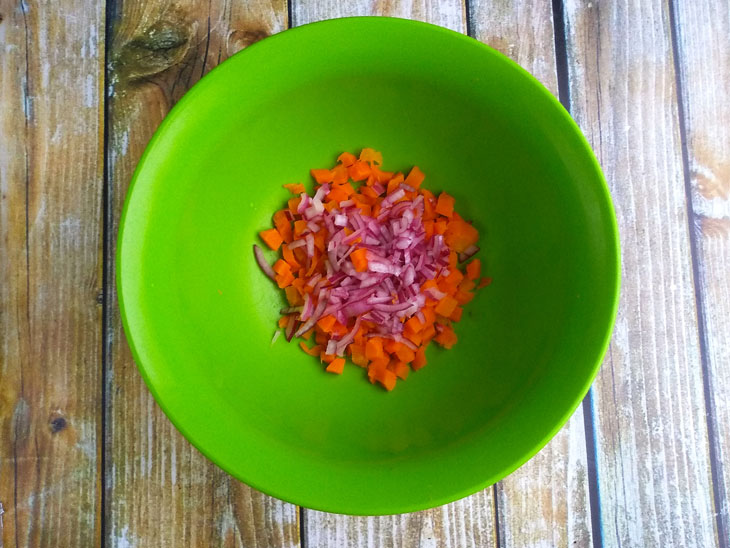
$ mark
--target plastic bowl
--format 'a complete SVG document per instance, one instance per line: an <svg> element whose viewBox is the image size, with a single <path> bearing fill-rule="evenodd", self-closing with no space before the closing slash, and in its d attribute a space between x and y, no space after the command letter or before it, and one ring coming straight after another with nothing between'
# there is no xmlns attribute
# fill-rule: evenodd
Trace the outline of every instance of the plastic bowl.
<svg viewBox="0 0 730 548"><path fill-rule="evenodd" d="M618 237L611 201L598 164L576 125L554 97L525 71L499 53L463 35L427 24L388 18L350 18L312 24L278 34L240 52L204 77L174 108L154 136L137 168L125 205L118 248L118 286L123 323L137 364L153 395L178 429L213 462L249 485L290 502L320 510L357 514L401 513L435 506L469 495L503 478L537 452L564 424L589 389L607 345L616 312L619 278ZM425 187L455 195L457 210L481 231L481 258L493 283L469 304L456 330L460 340L452 350L428 349L429 364L389 393L368 383L363 369L349 364L341 377L325 373L319 363L282 338L271 344L283 296L260 271L251 252L259 230L270 227L272 213L289 197L281 184L305 180L310 187L309 168L331 166L340 151L357 151L367 145L383 152L386 169L406 170L416 163L426 174Z"/></svg>

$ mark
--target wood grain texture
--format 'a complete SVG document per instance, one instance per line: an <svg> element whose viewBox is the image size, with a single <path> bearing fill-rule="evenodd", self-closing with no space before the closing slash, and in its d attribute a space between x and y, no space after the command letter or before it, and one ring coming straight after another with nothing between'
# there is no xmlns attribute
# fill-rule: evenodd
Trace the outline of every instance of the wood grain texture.
<svg viewBox="0 0 730 548"><path fill-rule="evenodd" d="M108 337L108 357L106 385L107 409L106 505L107 545L112 548L193 546L198 547L274 547L299 545L298 508L264 495L236 481L207 460L182 437L157 406L134 365L121 327L112 268L107 289L112 296ZM121 10L114 14L110 62L108 171L110 179L109 214L110 245L109 256L113 257L121 208L131 174L152 133L175 102L207 71L243 47L287 27L287 7L284 1L236 3L224 1L196 2L146 2L141 0L120 2Z"/></svg>
<svg viewBox="0 0 730 548"><path fill-rule="evenodd" d="M349 516L307 510L303 511L304 545L308 547L334 547L401 548L448 548L457 546L461 548L487 548L497 546L497 535L495 519L493 512L494 502L493 489L487 489L465 499L427 511L390 516L367 517Z"/></svg>
<svg viewBox="0 0 730 548"><path fill-rule="evenodd" d="M594 388L603 545L610 547L716 546L710 474L709 451L687 218L668 5L659 1L565 1L571 111L591 143L603 167L615 205L622 242L622 295L612 343Z"/></svg>
<svg viewBox="0 0 730 548"><path fill-rule="evenodd" d="M323 1L317 0L292 0L292 27L327 19L342 17L375 15L405 18L423 21L439 25L460 32L466 33L466 22L465 5L463 1L457 0L362 0L343 2L332 0Z"/></svg>
<svg viewBox="0 0 730 548"><path fill-rule="evenodd" d="M499 483L496 488L499 523L500 546L508 547L539 546L588 546L592 544L591 516L583 408L579 407L575 414L562 430L529 462ZM479 0L470 4L470 28L474 37L507 55L529 71L557 97L558 89L552 7L551 3L538 1L498 2Z"/></svg>
<svg viewBox="0 0 730 548"><path fill-rule="evenodd" d="M0 545L18 547L99 546L100 532L101 306L97 298L101 291L102 238L101 205L102 188L103 6L87 1L17 3L2 0L0 4L0 188L0 499L3 509Z"/></svg>
<svg viewBox="0 0 730 548"><path fill-rule="evenodd" d="M719 514L719 536L723 547L730 545L730 509L728 505L730 490L730 4L724 1L693 2L684 0L676 2L675 25L678 37L678 59L687 142L688 175L691 186L692 230L697 242L696 249L698 261L697 280L702 310L704 348L708 376L706 383L709 389L710 418L713 422L715 470L715 512Z"/></svg>

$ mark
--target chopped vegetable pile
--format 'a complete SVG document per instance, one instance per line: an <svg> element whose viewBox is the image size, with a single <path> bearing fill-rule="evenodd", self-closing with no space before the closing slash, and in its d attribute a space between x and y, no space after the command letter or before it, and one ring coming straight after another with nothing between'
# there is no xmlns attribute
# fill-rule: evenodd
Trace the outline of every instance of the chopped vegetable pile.
<svg viewBox="0 0 730 548"><path fill-rule="evenodd" d="M284 290L289 306L281 311L279 327L285 330L286 340L302 336L301 349L327 364L326 372L342 374L346 354L354 364L366 369L371 384L377 382L390 392L399 378L405 380L411 370L417 371L426 365L425 349L432 340L449 349L458 341L451 324L461 319L463 306L473 299L475 289L490 284L490 278L482 278L480 259L471 259L477 251L478 231L455 211L453 197L442 191L438 197L421 187L425 175L415 166L407 176L382 170L382 155L373 149L364 148L359 157L347 152L340 155L334 169L313 169L311 173L317 184L314 196L308 196L302 183L282 185L296 196L288 200L288 207L273 214L273 228L260 232L261 239L273 250L281 250L281 255L272 268L258 246L254 246L255 257L262 270ZM470 259L463 272L458 265Z"/></svg>

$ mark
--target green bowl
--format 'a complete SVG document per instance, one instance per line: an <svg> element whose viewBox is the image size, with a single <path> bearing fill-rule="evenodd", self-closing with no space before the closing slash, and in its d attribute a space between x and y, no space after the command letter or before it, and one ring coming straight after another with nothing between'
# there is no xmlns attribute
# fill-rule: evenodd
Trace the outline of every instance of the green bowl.
<svg viewBox="0 0 730 548"><path fill-rule="evenodd" d="M350 18L317 23L290 30L251 46L212 71L178 103L156 133L137 168L124 209L118 248L118 285L123 323L137 364L152 393L177 428L210 459L237 478L266 493L310 508L350 514L402 513L440 505L476 492L504 477L534 455L566 422L589 388L607 346L616 311L619 282L619 252L615 215L598 163L574 122L550 93L515 62L470 38L432 25L390 18ZM481 260L493 282L470 303L456 329L460 342L450 351L428 348L429 364L389 393L368 383L364 369L349 364L341 376L324 373L322 365L282 337L272 344L282 293L260 271L251 252L259 230L270 227L272 213L289 197L282 183L302 181L311 189L309 168L332 166L338 153L368 146L382 151L386 169L406 170L416 163L426 174L425 187L455 195L457 210L480 230Z"/></svg>

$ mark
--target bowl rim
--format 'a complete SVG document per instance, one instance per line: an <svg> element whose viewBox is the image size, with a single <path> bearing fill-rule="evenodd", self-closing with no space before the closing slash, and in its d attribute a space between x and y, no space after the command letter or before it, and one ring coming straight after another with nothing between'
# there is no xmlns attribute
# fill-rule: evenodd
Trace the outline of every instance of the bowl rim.
<svg viewBox="0 0 730 548"><path fill-rule="evenodd" d="M621 281L621 261L620 238L615 209L607 182L594 152L578 125L558 99L538 80L516 62L497 50L470 36L435 24L417 20L386 16L350 16L313 22L283 30L249 46L231 56L212 69L189 89L166 115L146 145L130 180L119 221L115 255L116 290L123 329L134 361L144 381L160 408L179 432L210 461L233 477L266 494L302 507L321 511L351 515L395 515L433 508L456 501L476 493L505 478L523 465L540 451L570 419L587 394L598 372L610 342L618 311ZM535 92L543 95L557 110L576 136L584 154L589 158L596 175L601 197L609 215L609 232L605 236L613 245L611 250L615 259L615 270L609 274L613 277L611 310L607 317L605 333L594 364L590 368L579 394L549 432L520 457L491 478L476 480L470 487L408 505L390 506L386 504L378 504L383 510L374 512L369 509L345 508L310 499L306 493L287 493L260 483L255 477L232 471L190 433L180 419L171 411L151 379L151 366L142 362L136 345L131 335L127 306L124 294L122 248L124 241L127 215L135 188L155 145L189 102L215 82L215 75L222 66L254 49L268 46L282 35L307 34L314 27L333 26L360 20L377 21L387 24L426 28L481 49L486 54L495 56L508 65L531 84Z"/></svg>

